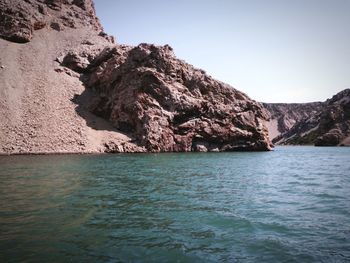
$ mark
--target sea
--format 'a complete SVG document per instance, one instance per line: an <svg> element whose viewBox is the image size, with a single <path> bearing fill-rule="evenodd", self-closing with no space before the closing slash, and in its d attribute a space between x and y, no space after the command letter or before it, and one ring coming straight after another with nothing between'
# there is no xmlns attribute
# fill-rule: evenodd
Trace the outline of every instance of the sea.
<svg viewBox="0 0 350 263"><path fill-rule="evenodd" d="M87 155L0 156L0 262L312 262L350 262L350 147L280 146L269 152L183 153Z"/></svg>

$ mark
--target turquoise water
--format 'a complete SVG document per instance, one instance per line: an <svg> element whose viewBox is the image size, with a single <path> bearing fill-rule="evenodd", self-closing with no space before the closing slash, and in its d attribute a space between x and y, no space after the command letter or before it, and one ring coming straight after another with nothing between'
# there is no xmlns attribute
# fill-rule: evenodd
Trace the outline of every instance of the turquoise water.
<svg viewBox="0 0 350 263"><path fill-rule="evenodd" d="M350 148L278 147L274 152L244 153L204 153L92 155L28 156L0 157L0 262L311 262L350 262Z"/></svg>

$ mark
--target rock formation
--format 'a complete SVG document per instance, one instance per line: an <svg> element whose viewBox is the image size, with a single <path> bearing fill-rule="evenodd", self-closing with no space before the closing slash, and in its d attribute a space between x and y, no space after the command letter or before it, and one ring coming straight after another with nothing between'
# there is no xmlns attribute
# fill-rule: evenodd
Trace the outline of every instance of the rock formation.
<svg viewBox="0 0 350 263"><path fill-rule="evenodd" d="M323 106L323 102L315 102L311 103L262 103L269 113L270 118L267 124L269 131L270 139L275 143L279 144L281 139L284 138L280 135L286 133L295 125L305 119L308 119L312 116L320 112ZM308 130L307 126L305 130Z"/></svg>
<svg viewBox="0 0 350 263"><path fill-rule="evenodd" d="M158 46L147 44L141 44L136 47L115 44L113 38L104 33L97 17L91 0L0 0L0 37L1 64L0 75L0 120L2 125L0 131L0 152L8 154L19 153L113 152L212 151L257 150L270 150L270 142L263 122L268 119L266 110L258 103L231 87L210 77L204 72L176 58L170 46Z"/></svg>
<svg viewBox="0 0 350 263"><path fill-rule="evenodd" d="M270 120L268 124L272 141L277 144L290 144L294 145L311 144L318 146L350 145L350 89L346 89L324 102L320 102L297 104L274 104L264 103L265 108L270 112Z"/></svg>
<svg viewBox="0 0 350 263"><path fill-rule="evenodd" d="M24 0L23 1L17 0L0 0L0 36L5 39L19 43L25 43L30 41L33 35L34 31L39 30L46 27L50 27L54 30L60 31L63 27L76 28L87 26L91 27L101 34L105 34L99 21L95 14L95 10L93 6L92 0Z"/></svg>

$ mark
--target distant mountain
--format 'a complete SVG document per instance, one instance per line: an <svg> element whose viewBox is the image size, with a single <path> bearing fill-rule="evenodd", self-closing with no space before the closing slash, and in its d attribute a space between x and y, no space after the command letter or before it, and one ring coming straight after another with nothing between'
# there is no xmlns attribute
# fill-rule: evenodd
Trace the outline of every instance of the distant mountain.
<svg viewBox="0 0 350 263"><path fill-rule="evenodd" d="M183 61L176 58L171 47L142 44L136 47L115 44L114 39L105 33L97 17L91 0L0 0L0 153L7 154L30 153L57 153L122 152L203 151L270 150L270 142L264 121L268 119L267 113L261 104L251 99L241 92L207 75L203 70L197 69Z"/></svg>
<svg viewBox="0 0 350 263"><path fill-rule="evenodd" d="M270 137L275 144L290 145L295 145L312 144L318 146L327 146L350 145L350 88L340 92L324 102L318 102L297 104L263 103L264 107L270 112L270 120L267 125L269 130Z"/></svg>

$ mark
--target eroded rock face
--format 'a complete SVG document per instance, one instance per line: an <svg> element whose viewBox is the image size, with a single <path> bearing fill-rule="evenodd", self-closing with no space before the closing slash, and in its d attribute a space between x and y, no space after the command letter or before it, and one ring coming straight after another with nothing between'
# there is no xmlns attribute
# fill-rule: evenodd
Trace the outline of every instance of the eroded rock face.
<svg viewBox="0 0 350 263"><path fill-rule="evenodd" d="M77 28L87 26L91 27L95 30L101 32L103 35L103 29L98 19L95 14L94 6L91 0L23 0L0 0L0 36L5 39L19 43L25 43L30 41L35 30L39 30L47 26L58 31L64 30L64 28Z"/></svg>
<svg viewBox="0 0 350 263"><path fill-rule="evenodd" d="M18 3L12 7L9 5L10 1L1 0L0 5L0 33L2 37L6 39L14 42L23 43L27 42L31 39L33 30L34 30L34 26L31 21L31 15L30 11L22 7ZM26 3L23 4L26 5Z"/></svg>
<svg viewBox="0 0 350 263"><path fill-rule="evenodd" d="M265 110L260 103L253 101L244 94L225 84L210 77L202 70L196 68L176 58L171 47L142 44L136 47L114 44L113 38L104 33L97 17L91 0L0 0L0 48L3 52L1 59L0 97L0 118L4 125L0 129L0 153L97 152L108 152L223 151L248 150L264 151L270 149L270 142L263 121L268 118ZM3 39L23 44L13 46Z"/></svg>
<svg viewBox="0 0 350 263"><path fill-rule="evenodd" d="M213 79L202 70L196 69L190 65L176 58L170 46L166 45L162 47L146 44L142 44L136 47L118 46L105 50L91 62L84 77L87 88L95 90L98 95L91 107L92 112L110 121L115 127L124 132L132 134L140 145L153 152L174 151L223 151L246 150L270 150L270 143L262 120L267 119L266 113L260 104L250 99L244 94L223 83ZM75 66L71 68L77 70Z"/></svg>
<svg viewBox="0 0 350 263"><path fill-rule="evenodd" d="M350 90L346 89L325 102L321 102L298 104L263 104L269 112L271 117L270 122L278 121L278 127L280 134L272 139L275 144L314 144L317 146L326 146L347 145L350 143L349 139L350 133ZM293 124L289 126L283 124L287 120L293 120Z"/></svg>
<svg viewBox="0 0 350 263"><path fill-rule="evenodd" d="M323 146L348 145L348 142L342 142L350 136L350 89L346 89L325 102L325 108L320 114L320 121L317 130L319 135L315 141L315 146Z"/></svg>
<svg viewBox="0 0 350 263"><path fill-rule="evenodd" d="M275 137L270 134L270 138L273 139L286 132L291 129L294 125L302 120L311 116L319 112L323 106L323 102L315 102L311 103L263 103L263 105L268 111L270 116L270 120L275 122L276 127Z"/></svg>

